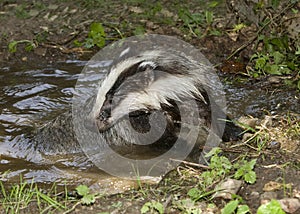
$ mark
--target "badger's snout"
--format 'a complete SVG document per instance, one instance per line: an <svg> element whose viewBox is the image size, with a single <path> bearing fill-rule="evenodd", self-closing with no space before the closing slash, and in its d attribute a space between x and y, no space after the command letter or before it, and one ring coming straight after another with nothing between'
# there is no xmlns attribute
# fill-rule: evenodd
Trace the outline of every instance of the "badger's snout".
<svg viewBox="0 0 300 214"><path fill-rule="evenodd" d="M109 123L110 113L110 109L108 108L104 109L101 109L101 110L98 116L96 117L89 115L85 118L84 124L87 129L93 132L97 132L98 131L103 132L108 130L111 126L110 121Z"/></svg>

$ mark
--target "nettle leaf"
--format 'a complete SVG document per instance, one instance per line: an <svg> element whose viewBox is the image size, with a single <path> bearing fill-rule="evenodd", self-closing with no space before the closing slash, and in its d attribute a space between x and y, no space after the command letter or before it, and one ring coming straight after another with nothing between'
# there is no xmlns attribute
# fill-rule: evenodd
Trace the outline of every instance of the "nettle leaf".
<svg viewBox="0 0 300 214"><path fill-rule="evenodd" d="M279 66L275 64L271 65L272 64L266 64L266 66L264 68L265 71L270 74L275 75L282 75L282 73Z"/></svg>
<svg viewBox="0 0 300 214"><path fill-rule="evenodd" d="M263 68L266 64L267 60L265 57L261 57L256 60L255 69L259 70Z"/></svg>
<svg viewBox="0 0 300 214"><path fill-rule="evenodd" d="M77 193L81 196L84 196L88 194L89 192L89 188L85 185L80 185L75 189Z"/></svg>
<svg viewBox="0 0 300 214"><path fill-rule="evenodd" d="M199 198L200 194L201 196L201 191L200 190L196 188L193 188L189 190L187 194L187 195L193 199L194 200L198 198Z"/></svg>
<svg viewBox="0 0 300 214"><path fill-rule="evenodd" d="M272 199L269 203L264 204L259 207L257 211L257 214L285 214L285 213L282 209L280 203L276 200Z"/></svg>
<svg viewBox="0 0 300 214"><path fill-rule="evenodd" d="M98 22L93 22L95 23L92 23L90 27L90 31L89 33L91 37L96 37L94 36L99 35L106 36L103 25L102 24Z"/></svg>
<svg viewBox="0 0 300 214"><path fill-rule="evenodd" d="M150 212L150 210L154 210L153 209L157 211L158 213L162 214L164 213L164 209L163 204L160 204L162 203L155 201L151 201L153 202L147 202L142 206L141 211L142 214Z"/></svg>
<svg viewBox="0 0 300 214"><path fill-rule="evenodd" d="M276 51L272 53L272 55L274 58L274 63L278 65L278 64L282 63L285 58L285 56L278 51Z"/></svg>
<svg viewBox="0 0 300 214"><path fill-rule="evenodd" d="M152 205L151 204L150 202L147 202L142 206L141 211L142 214L146 213L150 211L150 208L148 208Z"/></svg>
<svg viewBox="0 0 300 214"><path fill-rule="evenodd" d="M238 200L233 200L235 201L230 201L230 202L226 204L226 206L222 209L221 214L231 214L235 213L236 208L237 209L239 202Z"/></svg>
<svg viewBox="0 0 300 214"><path fill-rule="evenodd" d="M252 169L250 170L254 169L254 167L256 163L257 159L254 159L249 162L248 163L249 169Z"/></svg>
<svg viewBox="0 0 300 214"><path fill-rule="evenodd" d="M25 47L26 52L27 51L30 51L34 49L35 47L34 43L29 42Z"/></svg>
<svg viewBox="0 0 300 214"><path fill-rule="evenodd" d="M81 200L82 204L87 205L93 204L95 201L95 196L92 194L87 194L89 195L85 195Z"/></svg>
<svg viewBox="0 0 300 214"><path fill-rule="evenodd" d="M251 171L247 173L244 175L244 178L246 182L251 184L255 183L256 179L256 173L253 171Z"/></svg>
<svg viewBox="0 0 300 214"><path fill-rule="evenodd" d="M90 27L90 31L86 40L86 46L89 48L94 46L92 45L96 45L101 48L105 46L106 36L106 32L105 34L104 28L101 23L97 22L93 22Z"/></svg>
<svg viewBox="0 0 300 214"><path fill-rule="evenodd" d="M154 201L153 203L152 201L153 208L159 212L161 214L165 213L164 212L164 209L163 204L162 204L159 202Z"/></svg>
<svg viewBox="0 0 300 214"><path fill-rule="evenodd" d="M238 209L236 213L237 214L245 214L250 213L250 208L246 205L240 205L239 207L238 205Z"/></svg>
<svg viewBox="0 0 300 214"><path fill-rule="evenodd" d="M17 50L17 46L18 42L17 41L14 41L10 42L8 46L10 54L11 53L15 53Z"/></svg>

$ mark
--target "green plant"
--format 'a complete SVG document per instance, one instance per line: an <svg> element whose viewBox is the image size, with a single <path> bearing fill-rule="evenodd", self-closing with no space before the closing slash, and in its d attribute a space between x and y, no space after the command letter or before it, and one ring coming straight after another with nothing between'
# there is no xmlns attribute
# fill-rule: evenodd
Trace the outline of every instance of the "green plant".
<svg viewBox="0 0 300 214"><path fill-rule="evenodd" d="M90 194L90 189L85 185L80 185L76 188L76 193L77 191L78 195L82 197L81 199L81 203L85 205L89 205L94 203L95 201L95 194Z"/></svg>
<svg viewBox="0 0 300 214"><path fill-rule="evenodd" d="M191 13L187 8L181 7L178 10L178 16L183 23L183 30L184 30L188 29L190 33L196 37L202 37L208 34L211 35L219 35L222 33L221 32L214 28L212 26L214 20L214 16L213 12L209 10L205 10L204 12L198 13ZM218 4L212 4L211 8L212 7L214 7Z"/></svg>
<svg viewBox="0 0 300 214"><path fill-rule="evenodd" d="M161 214L165 213L164 212L164 208L163 206L160 202L154 201L150 201L152 202L147 202L142 206L141 211L142 214L150 212L152 213L157 212Z"/></svg>
<svg viewBox="0 0 300 214"><path fill-rule="evenodd" d="M300 55L299 51L299 47L296 47L296 49L292 48L290 44L289 39L286 35L279 37L261 35L258 38L258 43L261 43L263 45L263 49L257 53L253 54L250 60L254 65L253 69L249 70L250 75L255 78L268 74L273 75L294 75L294 78L289 80L288 79L284 82L288 85L296 85L300 91L300 73L299 69L300 65L299 57Z"/></svg>
<svg viewBox="0 0 300 214"><path fill-rule="evenodd" d="M8 48L10 53L15 53L17 50L17 45L19 44L23 44L21 43L25 44L25 49L26 51L30 51L34 49L35 47L36 49L36 45L33 41L27 40L20 40L16 41L15 40L11 41L8 45Z"/></svg>
<svg viewBox="0 0 300 214"><path fill-rule="evenodd" d="M204 172L200 175L200 186L202 187L203 191L216 182L219 181L225 177L230 171L232 167L232 165L229 160L225 157L219 154L223 151L219 148L217 147L212 149L209 153L205 155L206 159L210 157L210 161L209 168L211 169Z"/></svg>
<svg viewBox="0 0 300 214"><path fill-rule="evenodd" d="M257 214L285 214L285 213L282 209L280 203L276 200L272 199L271 201L267 203L260 206L257 211Z"/></svg>
<svg viewBox="0 0 300 214"><path fill-rule="evenodd" d="M237 179L243 178L247 183L253 184L256 180L256 174L253 170L256 163L256 159L254 159L249 162L245 160L239 161L238 163L234 164L234 169L235 167L236 171L234 175L234 178Z"/></svg>
<svg viewBox="0 0 300 214"><path fill-rule="evenodd" d="M184 199L173 202L173 206L181 211L186 214L199 214L203 213L203 212L199 206L198 207L195 201L188 198L189 199Z"/></svg>
<svg viewBox="0 0 300 214"><path fill-rule="evenodd" d="M23 4L18 5L15 9L15 13L16 17L23 19L29 18L30 16L28 12L26 6L27 8L27 5L23 3Z"/></svg>
<svg viewBox="0 0 300 214"><path fill-rule="evenodd" d="M256 159L249 161L243 160L238 162L233 165L229 160L229 159L224 156L220 155L222 151L220 148L216 147L209 152L205 157L211 157L209 165L209 170L205 171L199 177L199 183L198 187L191 188L187 193L189 197L195 201L197 201L208 196L212 195L215 191L207 191L212 185L220 181L226 177L231 175L232 169L236 170L235 171L234 175L233 175L235 179L242 179L248 183L253 184L256 180L256 174L253 170L256 163Z"/></svg>
<svg viewBox="0 0 300 214"><path fill-rule="evenodd" d="M234 200L232 200L226 204L224 208L221 210L221 214L243 214L250 213L250 210L248 206L246 205L238 205L240 204L240 200L236 199Z"/></svg>
<svg viewBox="0 0 300 214"><path fill-rule="evenodd" d="M246 145L250 147L259 152L261 152L269 140L270 138L270 134L265 124L259 125L258 125L253 128L246 124L239 122L236 123L243 127L245 131L242 133L250 132L248 133L253 133L253 135L243 142L243 145ZM254 147L249 144L253 143L258 147L256 148ZM264 121L267 122L267 121L268 120Z"/></svg>
<svg viewBox="0 0 300 214"><path fill-rule="evenodd" d="M104 47L106 42L106 34L104 28L102 24L98 22L95 22L90 25L90 30L87 37L84 41L85 42L80 42L77 40L74 41L75 45L78 46L83 46L87 48L91 48L95 46L97 46L100 48Z"/></svg>
<svg viewBox="0 0 300 214"><path fill-rule="evenodd" d="M60 210L67 209L62 203L58 202L56 198L50 196L51 192L47 194L43 193L33 181L30 183L24 182L20 177L20 182L10 187L10 189L6 189L0 180L0 193L2 196L0 199L1 204L6 213L18 213L22 210L28 207L31 202L36 201L40 212L44 212L48 209L53 208ZM43 210L42 206L46 206L47 208Z"/></svg>
<svg viewBox="0 0 300 214"><path fill-rule="evenodd" d="M142 26L137 26L134 30L134 32L133 30L134 35L141 35L145 33L145 28Z"/></svg>

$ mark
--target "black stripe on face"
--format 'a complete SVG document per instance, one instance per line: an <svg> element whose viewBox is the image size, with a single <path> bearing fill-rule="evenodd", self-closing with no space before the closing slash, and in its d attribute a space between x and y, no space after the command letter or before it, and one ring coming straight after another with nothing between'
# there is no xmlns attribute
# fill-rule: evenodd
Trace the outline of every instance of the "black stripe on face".
<svg viewBox="0 0 300 214"><path fill-rule="evenodd" d="M111 115L111 111L124 99L128 93L136 91L142 91L148 85L156 80L165 76L165 74L182 75L188 75L188 69L184 62L176 61L176 57L172 62L172 58L166 58L163 56L158 57L154 57L154 61L148 60L142 60L121 72L117 79L111 88L106 95L105 101L102 107L101 107L99 115L97 119L104 121L108 119ZM152 71L156 71L163 72L157 74ZM135 78L132 76L138 74ZM126 83L123 85L121 84Z"/></svg>
<svg viewBox="0 0 300 214"><path fill-rule="evenodd" d="M114 84L105 96L105 100L102 107L101 107L97 120L104 122L111 116L111 112L114 107L115 106L119 104L125 97L126 99L126 93L130 92L134 90L140 90L142 81L138 81L138 84L135 84L134 81L129 80L128 82L129 84L126 89L120 93L118 93L121 86L125 81L138 73L141 73L146 71L149 70L149 71L155 69L155 67L150 65L152 64L154 65L153 61L148 63L150 64L145 64L145 66L141 66L141 64L146 61L142 61L140 62L135 64L130 67L122 72L121 73ZM114 95L118 92L117 96Z"/></svg>
<svg viewBox="0 0 300 214"><path fill-rule="evenodd" d="M142 62L137 63L120 73L120 74L116 81L112 87L109 91L108 94L109 94L113 95L121 85L122 83L126 81L127 78L129 78L138 73L146 71L146 69L149 69L149 66L145 66L141 67L140 65L145 61L140 61ZM154 69L152 66L151 69Z"/></svg>
<svg viewBox="0 0 300 214"><path fill-rule="evenodd" d="M111 88L107 94L113 95L121 85L123 83L129 78L136 74L143 72L154 70L155 70L175 75L187 75L188 73L188 68L182 63L177 60L173 60L169 59L167 60L162 57L157 57L154 61L146 60L144 60L140 62L133 65L122 72L121 73L114 84ZM164 65L162 65L158 62L164 62ZM188 60L184 58L179 60ZM142 63L146 63L143 66ZM145 78L147 78L147 75L145 75Z"/></svg>

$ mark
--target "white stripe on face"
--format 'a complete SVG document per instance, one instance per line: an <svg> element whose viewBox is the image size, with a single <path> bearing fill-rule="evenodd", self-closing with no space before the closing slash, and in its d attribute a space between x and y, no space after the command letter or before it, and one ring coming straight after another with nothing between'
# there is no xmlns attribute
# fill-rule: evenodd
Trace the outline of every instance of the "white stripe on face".
<svg viewBox="0 0 300 214"><path fill-rule="evenodd" d="M150 51L145 53L139 57L133 57L125 60L119 63L114 67L112 67L110 71L106 77L102 82L99 88L94 106L91 112L91 116L96 119L100 112L100 110L104 103L106 98L106 95L109 91L114 85L121 73L129 68L134 65L142 61L146 60L150 60L154 57L160 55L160 51Z"/></svg>

